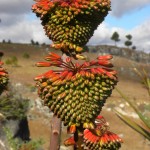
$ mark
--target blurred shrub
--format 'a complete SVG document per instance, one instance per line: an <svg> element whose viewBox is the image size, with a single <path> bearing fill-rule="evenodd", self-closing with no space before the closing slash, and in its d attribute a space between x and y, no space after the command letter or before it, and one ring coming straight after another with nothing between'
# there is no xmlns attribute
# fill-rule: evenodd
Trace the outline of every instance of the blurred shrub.
<svg viewBox="0 0 150 150"><path fill-rule="evenodd" d="M12 65L10 64L12 63L10 59L8 59L10 58L6 59L5 63L8 65Z"/></svg>
<svg viewBox="0 0 150 150"><path fill-rule="evenodd" d="M2 43L6 43L5 38L4 40L3 38Z"/></svg>
<svg viewBox="0 0 150 150"><path fill-rule="evenodd" d="M11 150L38 150L40 148L41 150L41 147L44 143L42 139L34 140L32 140L28 142L24 142L19 140L20 139L14 138L13 134L10 129L5 127L4 130L5 131L8 143Z"/></svg>
<svg viewBox="0 0 150 150"><path fill-rule="evenodd" d="M0 98L0 113L4 115L6 119L21 119L26 116L26 113L29 107L29 99L25 99L14 90L12 88L11 86L8 87L11 87L11 88L8 94L6 95L2 95Z"/></svg>
<svg viewBox="0 0 150 150"><path fill-rule="evenodd" d="M9 44L13 43L12 42L9 38L8 43Z"/></svg>
<svg viewBox="0 0 150 150"><path fill-rule="evenodd" d="M11 65L18 66L18 60L16 56L11 56L10 58L6 59L5 63L8 65Z"/></svg>
<svg viewBox="0 0 150 150"><path fill-rule="evenodd" d="M23 58L29 59L30 57L31 56L27 53L24 53L23 56Z"/></svg>

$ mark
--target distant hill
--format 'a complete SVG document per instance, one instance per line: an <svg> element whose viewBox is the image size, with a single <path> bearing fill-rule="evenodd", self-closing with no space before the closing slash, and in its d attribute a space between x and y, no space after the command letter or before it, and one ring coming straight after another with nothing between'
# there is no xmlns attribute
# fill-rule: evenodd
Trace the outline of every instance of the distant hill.
<svg viewBox="0 0 150 150"><path fill-rule="evenodd" d="M57 50L51 49L49 45L35 45L27 44L7 43L0 43L0 52L4 52L3 61L4 62L8 71L12 72L12 78L16 78L17 75L21 75L18 77L23 80L23 75L27 77L29 82L32 82L31 78L35 77L36 75L40 73L41 69L45 70L47 69L42 68L38 69L34 64L39 61L43 61L48 52L52 51L61 55L62 53L61 51ZM133 50L125 48L121 48L112 46L108 46L100 45L98 46L88 46L87 48L89 51L89 53L85 53L90 59L94 59L100 54L112 54L114 57L112 61L118 73L118 76L122 78L134 80L134 79L138 79L133 69L135 67L141 70L141 68L145 68L149 73L150 71L150 54L147 54L143 52L140 52ZM20 67L15 68L12 66L7 64L6 62L11 57L13 56L17 57L18 61L18 63ZM27 59L23 57L25 54L31 56ZM26 70L26 74L25 72L22 76L22 71L23 73L25 69Z"/></svg>
<svg viewBox="0 0 150 150"><path fill-rule="evenodd" d="M123 57L137 62L148 63L146 64L150 63L150 52L149 54L142 51L139 51L131 49L119 47L113 46L99 45L97 46L88 46L89 50L89 52L94 53L110 54L117 56Z"/></svg>
<svg viewBox="0 0 150 150"><path fill-rule="evenodd" d="M122 57L138 62L140 62L148 64L150 63L150 52L149 54L142 51L139 51L127 48L113 46L103 45L99 45L95 46L87 46L87 48L90 53L103 54L111 54L115 56L119 56ZM9 43L0 43L0 51L5 51L9 53L13 52L14 53L15 51L30 52L31 54L33 53L35 55L39 49L40 50L48 51L52 50L49 45L37 45L27 44ZM12 50L14 51L9 51ZM59 52L58 50L57 53Z"/></svg>

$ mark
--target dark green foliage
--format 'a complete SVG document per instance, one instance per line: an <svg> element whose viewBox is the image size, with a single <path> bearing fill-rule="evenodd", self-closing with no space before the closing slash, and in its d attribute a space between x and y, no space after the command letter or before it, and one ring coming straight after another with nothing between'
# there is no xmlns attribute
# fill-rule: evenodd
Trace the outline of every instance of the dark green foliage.
<svg viewBox="0 0 150 150"><path fill-rule="evenodd" d="M111 40L115 41L115 45L116 47L116 42L119 42L120 41L118 32L114 32L111 38Z"/></svg>
<svg viewBox="0 0 150 150"><path fill-rule="evenodd" d="M125 47L126 45L128 47L132 45L132 42L130 41L125 41L124 45L125 43Z"/></svg>
<svg viewBox="0 0 150 150"><path fill-rule="evenodd" d="M46 46L46 43L42 43L42 46Z"/></svg>
<svg viewBox="0 0 150 150"><path fill-rule="evenodd" d="M34 45L35 45L35 43L33 39L31 39L31 44Z"/></svg>
<svg viewBox="0 0 150 150"><path fill-rule="evenodd" d="M136 46L132 46L132 49L135 50L136 50Z"/></svg>
<svg viewBox="0 0 150 150"><path fill-rule="evenodd" d="M16 56L11 56L10 58L6 59L5 63L8 65L18 66L18 60Z"/></svg>
<svg viewBox="0 0 150 150"><path fill-rule="evenodd" d="M128 34L127 36L126 34L126 38L129 40L133 39L132 38L132 35Z"/></svg>
<svg viewBox="0 0 150 150"><path fill-rule="evenodd" d="M8 44L11 44L12 43L10 39L8 40Z"/></svg>
<svg viewBox="0 0 150 150"><path fill-rule="evenodd" d="M30 55L28 53L24 53L23 56L23 58L27 58L26 59L30 58Z"/></svg>
<svg viewBox="0 0 150 150"><path fill-rule="evenodd" d="M12 64L11 63L11 60L10 59L6 59L5 63L8 65Z"/></svg>
<svg viewBox="0 0 150 150"><path fill-rule="evenodd" d="M126 47L130 48L128 47L132 45L132 40L131 42L132 37L133 36L129 34L127 35L126 36L127 40L124 42L125 46L128 46Z"/></svg>
<svg viewBox="0 0 150 150"><path fill-rule="evenodd" d="M38 41L33 41L35 40L31 39L31 45L38 45L36 46L40 45Z"/></svg>
<svg viewBox="0 0 150 150"><path fill-rule="evenodd" d="M37 42L36 40L35 45L37 45L38 47L39 43L38 40Z"/></svg>
<svg viewBox="0 0 150 150"><path fill-rule="evenodd" d="M3 39L2 43L6 43L5 39Z"/></svg>

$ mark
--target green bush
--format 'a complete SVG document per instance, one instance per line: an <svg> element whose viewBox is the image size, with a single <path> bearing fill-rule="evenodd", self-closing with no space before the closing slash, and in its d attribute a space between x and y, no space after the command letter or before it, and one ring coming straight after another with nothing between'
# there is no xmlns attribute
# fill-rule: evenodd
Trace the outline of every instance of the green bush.
<svg viewBox="0 0 150 150"><path fill-rule="evenodd" d="M4 115L6 119L21 119L25 117L29 106L29 99L24 99L21 95L17 94L17 91L11 91L6 95L4 95L0 97L0 113Z"/></svg>
<svg viewBox="0 0 150 150"><path fill-rule="evenodd" d="M13 56L11 57L7 59L6 59L5 63L8 65L11 65L18 66L18 60L16 56Z"/></svg>
<svg viewBox="0 0 150 150"><path fill-rule="evenodd" d="M24 53L23 56L23 58L29 59L30 57L31 56L27 53Z"/></svg>
<svg viewBox="0 0 150 150"><path fill-rule="evenodd" d="M11 58L12 64L14 64L16 67L18 64L18 60L16 56L12 56Z"/></svg>
<svg viewBox="0 0 150 150"><path fill-rule="evenodd" d="M6 58L5 64L9 65L13 64L12 63L9 57L7 60Z"/></svg>

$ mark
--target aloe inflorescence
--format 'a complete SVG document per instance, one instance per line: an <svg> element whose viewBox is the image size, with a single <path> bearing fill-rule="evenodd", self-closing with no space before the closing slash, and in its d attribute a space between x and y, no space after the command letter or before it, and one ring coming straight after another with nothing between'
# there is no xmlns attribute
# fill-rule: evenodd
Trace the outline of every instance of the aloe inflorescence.
<svg viewBox="0 0 150 150"><path fill-rule="evenodd" d="M52 52L47 56L45 58L46 61L36 63L37 67L55 67L55 70L51 69L47 72L35 77L36 84L38 89L38 94L44 102L54 114L56 116L62 120L67 129L67 132L75 135L64 142L66 146L73 145L75 149L83 149L96 150L107 149L116 150L120 148L122 140L115 134L109 131L106 123L102 124L96 123L95 120L105 120L101 117L96 117L99 115L106 100L111 94L118 81L116 71L112 69L113 66L109 60L112 59L112 55L99 56L94 60L86 60L86 57L82 54L83 48L92 36L94 32L107 15L110 10L110 0L34 0L37 2L32 7L33 12L40 18L46 34L53 42L52 47L61 51L68 56L64 59L59 55ZM84 62L78 62L79 59L85 60Z"/></svg>
<svg viewBox="0 0 150 150"><path fill-rule="evenodd" d="M90 132L90 130L97 130L96 123L95 125L95 120L99 114L108 96L110 96L113 89L117 82L116 71L112 70L113 65L109 61L112 57L111 55L99 56L96 60L92 61L87 61L82 64L77 63L73 63L71 57L68 57L64 60L58 55L54 53L48 53L50 54L44 58L48 61L46 62L38 62L36 65L39 67L48 67L55 66L61 69L51 70L47 72L36 77L35 80L37 81L38 93L40 97L44 100L44 104L47 105L54 114L63 121L64 125L68 126L69 133L74 133L78 130L80 133L82 129L84 131L86 144L89 140L86 137L86 132ZM112 142L110 137L107 142L105 141L103 147L107 147L108 145L114 147L114 145L120 147L120 140L117 144ZM98 139L101 140L103 139L105 134L101 134L103 135L98 135ZM106 133L112 137L110 132ZM96 147L101 147L98 143ZM90 135L92 136L92 131Z"/></svg>
<svg viewBox="0 0 150 150"><path fill-rule="evenodd" d="M45 30L46 34L53 42L52 47L59 49L68 54L74 54L82 52L83 48L82 48L88 41L91 37L93 35L94 31L98 26L104 19L110 9L110 1L108 0L55 0L38 0L35 2L37 3L32 6L32 9L41 20Z"/></svg>
<svg viewBox="0 0 150 150"><path fill-rule="evenodd" d="M114 87L117 82L116 73L115 71L111 69L112 65L108 60L113 57L110 55L104 56L100 56L94 61L85 62L82 64L77 63L73 63L70 57L67 57L65 61L62 60L60 56L54 53L50 53L45 59L51 62L38 62L37 65L41 67L44 66L48 67L51 66L60 67L62 70L51 70L35 78L37 80L38 92L40 96L44 101L47 106L60 118L64 121L64 125L70 126L75 124L77 126L83 125L85 123L89 123L93 121L100 112L102 107L104 104L107 97L109 97Z"/></svg>

